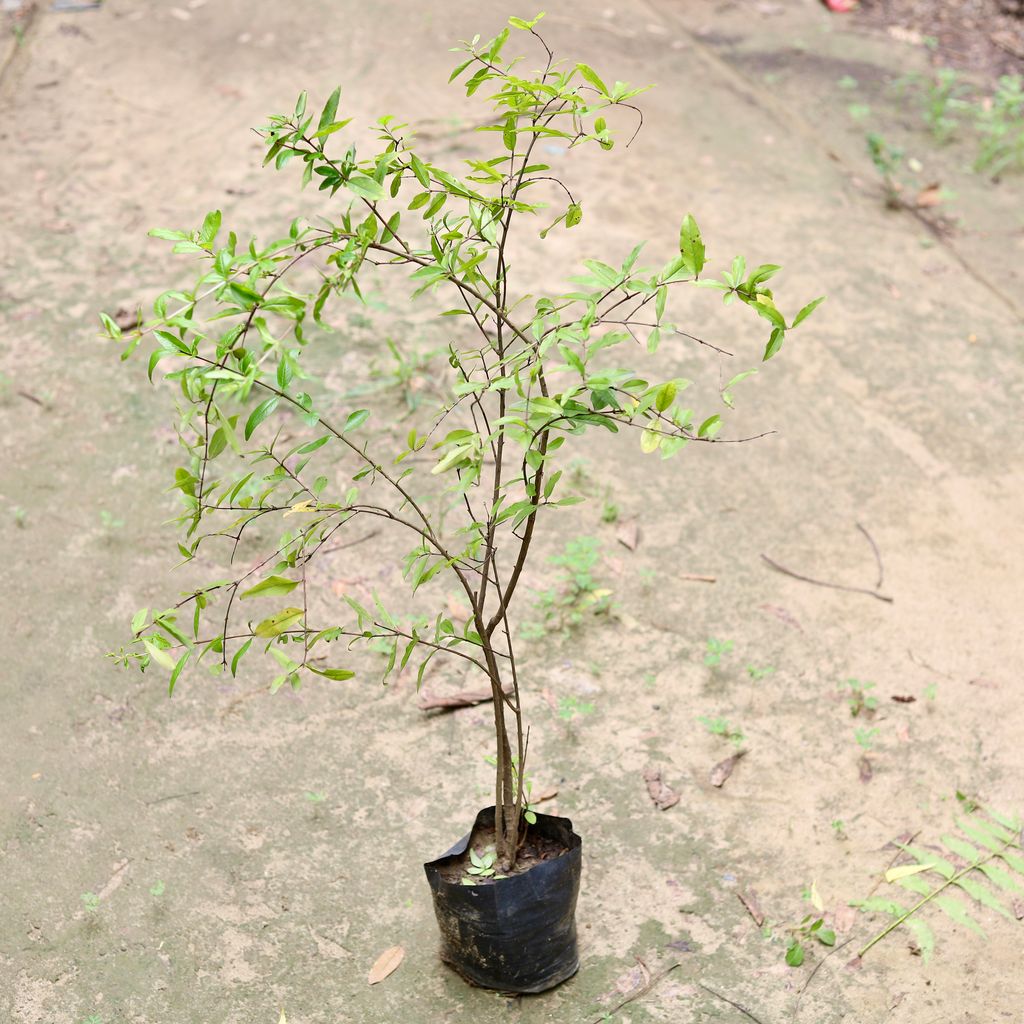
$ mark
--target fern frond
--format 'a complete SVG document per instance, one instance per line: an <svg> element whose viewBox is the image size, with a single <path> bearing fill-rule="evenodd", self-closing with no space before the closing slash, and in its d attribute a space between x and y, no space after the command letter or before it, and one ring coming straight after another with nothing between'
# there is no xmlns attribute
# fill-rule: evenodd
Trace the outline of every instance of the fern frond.
<svg viewBox="0 0 1024 1024"><path fill-rule="evenodd" d="M1024 876L1021 830L1018 820L979 807L968 816L955 819L959 832L972 842L953 834L940 836L941 845L956 859L955 863L925 848L908 844L896 844L914 863L888 868L884 880L921 897L908 908L883 896L850 903L865 912L885 913L894 919L860 949L857 957L862 957L875 945L903 924L911 931L923 958L929 958L936 944L932 927L918 914L931 902L953 921L985 937L984 931L962 902L953 896L954 891L961 893L980 907L989 909L1011 920L1015 918L986 883L990 883L999 890L1012 893L1024 893L1024 877L1020 882L1011 872Z"/></svg>

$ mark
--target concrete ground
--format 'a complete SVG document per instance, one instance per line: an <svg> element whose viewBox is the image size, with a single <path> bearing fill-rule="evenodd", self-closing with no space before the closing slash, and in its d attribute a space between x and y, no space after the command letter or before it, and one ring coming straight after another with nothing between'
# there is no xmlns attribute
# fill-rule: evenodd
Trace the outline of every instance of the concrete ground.
<svg viewBox="0 0 1024 1024"><path fill-rule="evenodd" d="M777 429L761 443L690 450L662 466L623 443L592 445L573 468L590 501L542 536L542 559L578 535L598 537L616 613L587 623L569 642L522 643L535 781L584 836L580 974L551 994L519 1000L469 988L440 964L422 862L447 848L488 801L487 708L431 718L417 709L412 679L384 689L366 679L269 697L258 669L233 683L195 675L169 700L160 681L118 671L103 655L124 642L134 609L174 598L171 478L176 457L171 392L97 336L97 310L145 302L189 273L147 229L197 226L213 207L241 234L278 235L296 213L316 209L291 176L260 170L260 142L249 131L304 90L322 98L338 83L354 126L387 112L418 123L434 160L456 163L485 110L445 85L457 38L496 32L511 11L490 1L467 8L427 2L109 0L94 12L40 13L0 79L0 544L0 599L7 640L0 690L0 1018L13 1024L276 1024L409 1022L782 1021L915 1024L1017 1020L1024 984L1019 971L1020 922L980 909L983 938L935 912L936 952L926 964L899 931L850 969L851 954L883 923L848 908L877 887L902 835L928 847L954 827L957 790L1013 814L1024 810L1019 619L1024 600L1022 299L1024 228L1021 176L995 184L967 171L967 143L938 148L891 80L926 64L924 50L831 15L812 0L750 5L637 0L613 6L554 0L544 24L555 50L615 78L658 86L642 98L646 127L630 149L562 158L588 215L543 258L619 257L641 238L667 257L685 211L697 216L719 268L734 254L781 263L788 306L827 292L829 300L744 393L734 430ZM865 130L881 131L917 160L904 194L936 181L956 193L943 207L956 227L938 232L916 213L887 209L864 147ZM698 292L685 311L696 332L756 363L754 325ZM812 886L843 949L786 967L786 927L811 912ZM396 552L367 545L329 561L320 580L327 591L394 575ZM352 306L336 351L342 387L382 357L374 327ZM709 785L708 769L732 749L695 720L722 715L745 731L748 753L722 789ZM812 585L771 571L761 553L807 576L874 589L879 567L861 525L877 546L888 601ZM860 744L842 688L849 678L873 682L880 706ZM442 337L421 315L383 311L410 350ZM662 349L660 366L715 377L723 368L706 353ZM641 774L653 763L683 799L668 812L652 807ZM398 944L406 959L388 980L369 987L366 974L381 950ZM641 524L635 551L600 516L605 502ZM573 271L537 258L527 272L538 286ZM718 667L703 663L709 637L734 643ZM739 898L754 890L766 923L759 928ZM529 586L551 583L541 560Z"/></svg>

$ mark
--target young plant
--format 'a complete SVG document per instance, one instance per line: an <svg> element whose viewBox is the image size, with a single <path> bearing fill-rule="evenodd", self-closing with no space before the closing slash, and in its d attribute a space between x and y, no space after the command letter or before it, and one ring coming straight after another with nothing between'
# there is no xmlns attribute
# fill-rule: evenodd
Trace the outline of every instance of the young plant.
<svg viewBox="0 0 1024 1024"><path fill-rule="evenodd" d="M869 691L875 688L875 684L871 682L863 683L856 679L851 678L846 680L844 685L847 691L847 700L852 718L863 715L868 718L872 717L878 706L878 699L869 695Z"/></svg>
<svg viewBox="0 0 1024 1024"><path fill-rule="evenodd" d="M896 176L903 159L904 152L901 148L889 145L881 135L871 132L866 137L867 146L871 160L882 179L886 205L892 209L900 209L904 203L901 197L903 186Z"/></svg>
<svg viewBox="0 0 1024 1024"><path fill-rule="evenodd" d="M718 666L721 662L722 658L733 650L734 644L733 640L728 640L722 641L715 638L709 638L706 642L706 651L704 657L704 665L711 667Z"/></svg>
<svg viewBox="0 0 1024 1024"><path fill-rule="evenodd" d="M702 716L697 718L697 721L704 725L708 732L713 735L719 736L729 741L737 748L741 746L745 737L743 731L733 726L723 717L708 717Z"/></svg>
<svg viewBox="0 0 1024 1024"><path fill-rule="evenodd" d="M1024 78L1019 75L1005 75L1000 78L994 95L978 107L976 126L981 136L980 150L973 166L976 171L989 173L993 178L1008 170L1024 170Z"/></svg>
<svg viewBox="0 0 1024 1024"><path fill-rule="evenodd" d="M939 68L932 77L924 81L921 96L925 121L934 139L940 143L946 143L952 138L959 126L958 113L969 109L970 105L965 98L968 92L966 85L961 81L956 70L951 68Z"/></svg>
<svg viewBox="0 0 1024 1024"><path fill-rule="evenodd" d="M167 609L143 609L132 620L133 645L113 655L119 662L167 671L172 692L187 666L201 663L233 675L250 652L262 650L279 666L271 690L310 679L347 680L355 673L335 652L343 646L384 640L389 649L384 675L413 664L419 672L438 654L468 662L487 679L494 699L496 864L510 871L521 836L525 794L514 765L526 761L521 688L514 648L513 609L541 521L582 498L561 491L561 462L585 434L635 434L640 452L669 458L691 443L716 443L721 416L684 407L680 399L690 381L641 371L636 352L697 339L699 331L677 327L669 301L681 289L703 282L706 244L693 216L684 217L673 255L659 267L640 264L642 243L611 263L587 258L571 286L548 293L537 290L559 275L549 264L539 276L522 256L523 232L573 229L584 217L584 202L541 156L548 147L613 149L621 121L635 121L637 88L606 80L587 64L558 61L532 22L514 18L494 39L465 41L451 81L462 80L468 96L487 94L492 114L477 130L493 148L452 168L430 160L406 125L388 115L377 120L375 148L337 143L350 119L341 115L339 89L313 114L303 92L292 113L273 115L261 130L268 164L301 169L301 182L348 203L327 205L315 224L296 219L281 238L265 243L222 234L220 211L211 212L197 231L151 231L203 266L193 287L166 291L153 302L154 318L127 333L103 314L107 335L124 341L124 357L149 338L148 376L162 372L179 392L182 460L174 480L182 504L180 554L186 562L224 557L225 569ZM412 426L396 441L387 407L337 409L337 400L319 393L309 353L325 344L319 334L335 298L361 292L373 273L404 275L420 302L435 303L448 354L435 382L448 396L439 416L411 410ZM404 573L411 590L442 611L401 616L376 595L370 607L347 595L347 615L316 601L309 574L314 561L350 524L379 523L388 548L407 538ZM807 304L789 321L766 284L780 268L766 263L749 272L739 259L719 287L767 322L766 361L821 300ZM513 30L537 50L539 70L502 54ZM451 620L443 595L454 586L472 612L461 629ZM255 551L255 540L276 520L280 538ZM238 551L249 568L230 568Z"/></svg>
<svg viewBox="0 0 1024 1024"><path fill-rule="evenodd" d="M565 639L584 621L585 616L605 612L610 606L611 590L597 585L593 572L600 561L600 543L592 537L581 537L568 541L563 552L548 559L549 563L562 568L561 578L557 586L539 593L534 602L535 610L541 614L541 622L532 621L524 624L524 634L531 639L539 639L551 633L558 633Z"/></svg>
<svg viewBox="0 0 1024 1024"><path fill-rule="evenodd" d="M805 946L814 940L824 946L831 947L835 945L836 938L834 930L824 927L824 904L818 892L816 885L812 882L810 889L802 893L811 903L815 913L805 915L799 923L784 929L789 936L785 957L786 964L792 967L800 967L805 959Z"/></svg>

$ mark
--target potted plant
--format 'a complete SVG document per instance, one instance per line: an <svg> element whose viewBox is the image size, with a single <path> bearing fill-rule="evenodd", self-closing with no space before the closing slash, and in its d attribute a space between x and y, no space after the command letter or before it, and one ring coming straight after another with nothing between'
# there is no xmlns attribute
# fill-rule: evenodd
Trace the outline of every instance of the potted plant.
<svg viewBox="0 0 1024 1024"><path fill-rule="evenodd" d="M552 145L614 147L607 115L641 119L631 100L643 90L605 82L588 64L559 62L537 30L538 18L514 19L493 40L465 42L450 80L489 95L495 113L482 128L494 154L467 160L460 175L417 153L414 134L389 116L376 122L377 152L367 156L338 141L349 120L339 116L339 90L314 115L302 93L292 115L273 116L262 130L268 163L301 167L302 183L349 200L337 220L292 224L286 238L264 245L221 236L221 213L209 213L198 232L152 231L204 265L195 287L159 295L152 319L126 334L104 315L107 333L125 342L125 358L148 337L150 380L158 370L179 387L181 460L174 479L183 507L178 551L187 562L220 542L228 564L241 552L247 565L193 590L169 610L142 609L132 620L133 643L114 656L123 663L168 671L170 693L190 663L235 675L246 656L260 649L277 665L271 691L309 678L342 681L355 674L340 652L364 642L384 647L384 673L415 666L418 680L437 654L469 661L489 684L494 718L495 800L463 840L426 868L442 933L442 955L474 983L515 991L541 991L577 970L574 913L582 846L569 821L538 814L527 803L528 736L522 716L524 689L517 673L512 612L542 516L583 499L561 491L560 461L575 439L591 432L634 433L640 453L669 457L691 442L716 443L721 413L695 414L681 402L687 379L651 380L634 365L663 341L700 340L669 320L669 296L686 283L712 287L750 307L767 321L766 361L821 300L810 302L787 323L767 284L780 267L766 263L749 272L738 258L720 280L705 280L705 245L693 216L683 218L677 252L661 269L642 269L638 244L618 266L590 259L568 292L523 295L508 258L516 233L572 229L583 219L583 203L539 155ZM329 392L315 399L307 367L332 300L346 292L361 298L360 283L369 273L407 273L415 299L436 302L448 345L441 408L414 416L412 429L372 433L371 408L343 408ZM381 522L388 545L405 540L404 576L418 603L446 580L469 606L468 622L459 628L447 610L429 615L345 597L344 615L317 600L307 577L314 560L353 520ZM502 54L512 31L527 37L542 65L534 72ZM275 518L284 532L258 553L250 538ZM755 371L747 369L721 389L727 407L735 384Z"/></svg>

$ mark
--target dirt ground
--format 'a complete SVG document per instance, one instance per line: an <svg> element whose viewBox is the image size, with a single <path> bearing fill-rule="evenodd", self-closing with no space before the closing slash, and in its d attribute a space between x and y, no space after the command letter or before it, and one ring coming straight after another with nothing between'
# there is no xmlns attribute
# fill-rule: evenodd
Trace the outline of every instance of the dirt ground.
<svg viewBox="0 0 1024 1024"><path fill-rule="evenodd" d="M897 932L850 969L852 953L882 924L847 907L877 888L902 836L928 847L953 828L959 790L1012 814L1024 812L1021 611L1024 607L1023 177L972 175L968 140L938 147L893 79L929 65L928 49L806 3L552 2L545 25L556 50L624 80L658 84L642 100L647 124L629 150L563 159L588 217L531 263L538 282L558 258L624 256L639 238L667 258L686 210L697 216L719 268L735 253L784 265L780 288L796 302L827 292L829 300L746 391L731 427L778 431L757 444L693 447L666 465L643 458L626 442L592 444L574 470L589 502L547 526L530 588L551 584L550 556L574 536L598 537L614 614L588 621L571 639L521 643L535 782L584 837L580 974L547 996L516 999L469 988L440 964L423 862L446 850L489 801L488 708L424 715L409 677L384 689L366 678L270 695L257 668L235 682L193 675L168 699L160 681L120 672L103 655L124 642L135 609L168 603L182 586L171 566L172 393L98 337L96 311L144 302L189 271L145 232L152 226L192 228L215 206L240 234L279 235L296 211L294 178L260 170L260 143L249 130L305 89L322 98L339 82L354 126L386 111L423 124L433 156L455 163L481 110L445 86L457 38L496 31L511 11L497 4L232 0L109 0L96 11L39 14L0 79L0 533L5 662L0 684L0 1021L16 1024L276 1024L283 1007L291 1024L661 1022L968 1024L1021 1019L1020 922L981 909L985 938L935 914L936 950L927 964ZM882 131L918 162L905 192L942 182L947 229L928 226L934 210L888 210L863 145L866 130ZM358 367L384 358L372 319L353 305L325 356L341 389L361 386ZM394 579L398 552L368 543L333 556L321 571L325 591ZM694 332L754 359L761 332L702 293L686 308ZM788 968L784 928L811 911L812 885L843 948ZM744 731L747 754L721 789L709 784L709 769L733 749L695 720L721 715ZM409 352L439 344L437 327L393 307L379 312ZM662 349L658 365L691 377L723 370L712 352ZM853 719L841 689L849 678L875 683L875 720ZM804 575L880 591L893 600L814 586L771 570L761 554ZM653 765L682 800L664 813L652 806L642 774ZM384 948L405 947L399 970L371 988L366 973ZM606 501L640 526L634 551L600 515ZM734 644L717 667L703 661L709 638ZM759 928L738 896L754 891L767 925ZM427 688L460 685L439 674Z"/></svg>

